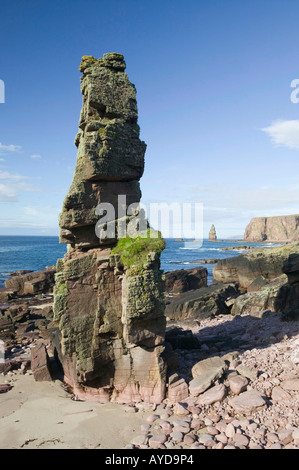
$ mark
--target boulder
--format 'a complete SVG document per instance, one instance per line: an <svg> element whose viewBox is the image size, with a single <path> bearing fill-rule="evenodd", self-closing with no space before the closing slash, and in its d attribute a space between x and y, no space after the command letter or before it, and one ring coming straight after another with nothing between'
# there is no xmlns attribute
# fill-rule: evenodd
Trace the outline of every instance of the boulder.
<svg viewBox="0 0 299 470"><path fill-rule="evenodd" d="M6 289L8 289L12 291L19 296L34 295L44 293L49 293L53 292L53 288L55 283L55 274L56 270L54 266L41 271L27 273L29 274L18 275L8 279L5 282Z"/></svg>
<svg viewBox="0 0 299 470"><path fill-rule="evenodd" d="M210 405L216 402L221 401L225 398L227 391L227 390L224 384L220 384L214 386L201 395L197 403L200 405Z"/></svg>
<svg viewBox="0 0 299 470"><path fill-rule="evenodd" d="M187 385L186 381L182 378L170 383L169 382L168 391L168 398L170 402L179 402L187 398L189 393L188 385Z"/></svg>
<svg viewBox="0 0 299 470"><path fill-rule="evenodd" d="M167 272L165 274L165 293L174 293L176 294L196 289L207 286L207 268L198 267L198 268L187 269L187 270L184 269Z"/></svg>
<svg viewBox="0 0 299 470"><path fill-rule="evenodd" d="M224 373L228 366L224 360L217 356L200 361L192 367L192 372L193 380L190 381L189 386L189 391L192 396L197 396L202 393L206 391L214 382L222 377Z"/></svg>
<svg viewBox="0 0 299 470"><path fill-rule="evenodd" d="M228 382L229 380L229 385L230 389L233 394L238 395L242 392L246 391L247 386L249 382L247 378L243 376L239 375L234 375L236 376L229 377Z"/></svg>
<svg viewBox="0 0 299 470"><path fill-rule="evenodd" d="M211 317L212 315L225 314L230 313L231 308L227 303L228 300L236 298L240 293L237 285L232 283L233 284L214 284L208 287L198 289L180 294L181 295L171 298L167 297L166 302L165 315L171 320L185 319L190 318L202 319Z"/></svg>
<svg viewBox="0 0 299 470"><path fill-rule="evenodd" d="M228 403L237 413L249 415L266 407L266 402L261 393L254 389L249 391L244 392L237 396L229 399Z"/></svg>
<svg viewBox="0 0 299 470"><path fill-rule="evenodd" d="M231 313L234 315L246 315L260 316L265 310L276 311L280 311L284 303L284 298L285 296L281 288L287 284L287 276L282 274L281 276L268 283L258 291L251 291L239 296L235 301L232 307Z"/></svg>
<svg viewBox="0 0 299 470"><path fill-rule="evenodd" d="M35 381L52 381L50 360L48 355L46 345L41 342L31 349L31 367L34 377Z"/></svg>
<svg viewBox="0 0 299 470"><path fill-rule="evenodd" d="M15 298L16 296L16 291L12 289L6 288L1 288L0 291L0 302L6 302Z"/></svg>

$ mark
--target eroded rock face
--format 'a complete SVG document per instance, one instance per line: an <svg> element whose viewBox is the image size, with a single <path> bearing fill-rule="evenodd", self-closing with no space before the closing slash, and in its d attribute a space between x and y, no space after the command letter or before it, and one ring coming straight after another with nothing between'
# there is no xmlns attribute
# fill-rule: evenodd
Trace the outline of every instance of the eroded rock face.
<svg viewBox="0 0 299 470"><path fill-rule="evenodd" d="M207 287L203 287L189 292L185 292L176 297L170 298L166 298L166 306L165 311L166 317L171 320L186 319L190 318L203 319L216 315L230 313L230 308L227 302L231 299L235 299L240 293L236 284L233 283L229 284L217 284Z"/></svg>
<svg viewBox="0 0 299 470"><path fill-rule="evenodd" d="M81 91L83 95L83 104L79 124L79 130L74 143L78 147L76 167L72 184L63 204L63 208L60 218L60 238L62 242L85 248L99 246L99 239L96 235L94 227L99 218L95 211L99 203L111 203L114 207L118 219L118 195L126 195L126 205L139 202L141 195L139 182L144 170L144 156L147 145L139 139L139 127L137 123L137 111L136 90L124 71L126 66L122 54L104 54L103 59L98 59L88 56L83 56L80 69L83 74L81 81Z"/></svg>
<svg viewBox="0 0 299 470"><path fill-rule="evenodd" d="M240 286L242 288L248 289L251 284L258 278L264 279L264 281L269 282L282 275L284 271L283 269L284 263L292 253L299 253L299 243L294 243L285 246L272 248L265 248L248 253L240 255L236 257L228 258L221 260L213 267L213 277L215 282L237 282Z"/></svg>
<svg viewBox="0 0 299 470"><path fill-rule="evenodd" d="M161 248L161 238L159 250L155 250L152 242L148 249L145 241L133 263L128 260L128 247L124 259L121 248L115 251L118 246L117 225L115 236L99 240L97 231L99 215L96 207L101 203L110 203L115 211L115 218L127 221L131 218L123 214L130 204L138 203L141 196L139 180L143 173L145 144L140 141L137 117L136 91L125 72L125 63L122 54L111 53L98 60L89 56L83 57L80 68L83 73L81 90L83 94L83 103L76 142L78 152L75 173L71 187L65 199L60 219L60 241L68 244L68 251L63 260L58 260L54 298L54 318L57 328L51 336L64 370L64 379L73 389L76 396L84 400L131 402L144 401L158 404L165 397L166 367L163 359L165 327L163 289L159 255ZM118 196L125 197L123 205L119 206Z"/></svg>
<svg viewBox="0 0 299 470"><path fill-rule="evenodd" d="M291 319L299 319L299 247L298 243L291 243L280 247L266 248L233 258L220 260L213 270L214 279L220 282L234 281L240 285L244 293L237 298L233 303L231 313L236 314L263 315L263 312L270 310L276 312L282 312Z"/></svg>
<svg viewBox="0 0 299 470"><path fill-rule="evenodd" d="M253 242L270 241L288 242L299 241L299 214L294 215L271 217L260 217L251 219L245 230L244 240Z"/></svg>
<svg viewBox="0 0 299 470"><path fill-rule="evenodd" d="M176 293L176 294L196 289L207 286L207 279L208 273L206 268L200 267L195 268L175 270L165 273L165 292L168 293Z"/></svg>

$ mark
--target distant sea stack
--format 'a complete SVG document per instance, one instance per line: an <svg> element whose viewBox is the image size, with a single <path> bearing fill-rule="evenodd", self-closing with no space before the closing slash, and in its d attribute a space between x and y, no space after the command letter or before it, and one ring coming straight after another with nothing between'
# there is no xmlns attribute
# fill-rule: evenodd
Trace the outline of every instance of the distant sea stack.
<svg viewBox="0 0 299 470"><path fill-rule="evenodd" d="M217 240L216 230L214 225L213 223L209 232L209 241L213 241Z"/></svg>
<svg viewBox="0 0 299 470"><path fill-rule="evenodd" d="M267 241L272 242L288 242L299 241L299 214L294 215L281 216L269 217L260 217L251 219L245 230L244 241L257 242Z"/></svg>
<svg viewBox="0 0 299 470"><path fill-rule="evenodd" d="M103 403L111 400L123 403L142 402L160 403L164 398L166 389L166 365L163 359L166 320L164 314L164 304L162 274L160 267L160 254L165 245L162 237L132 238L112 233L106 240L99 235L111 224L130 224L140 212L138 208L140 196L139 180L143 173L146 144L139 139L139 128L137 121L136 89L124 71L126 66L123 55L115 53L108 53L99 59L84 55L79 69L83 74L81 88L83 104L75 143L78 149L76 166L72 184L63 204L60 220L60 241L68 245L67 255L57 262L54 295L54 323L56 327L52 333L52 341L63 368L65 382L70 385L75 396L81 400L91 400ZM108 204L115 214L112 220L104 223L98 208L100 203ZM138 203L134 215L126 209L133 203ZM124 207L119 208L118 195L124 200ZM147 220L145 234L149 233Z"/></svg>

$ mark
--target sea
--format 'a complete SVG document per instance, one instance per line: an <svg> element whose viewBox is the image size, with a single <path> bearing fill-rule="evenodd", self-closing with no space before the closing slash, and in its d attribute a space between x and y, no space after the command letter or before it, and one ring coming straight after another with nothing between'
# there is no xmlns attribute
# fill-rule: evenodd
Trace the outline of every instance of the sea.
<svg viewBox="0 0 299 470"><path fill-rule="evenodd" d="M59 243L58 237L52 236L0 236L0 288L5 287L5 280L10 277L10 273L20 270L26 270L39 271L56 264L57 259L62 258L66 252L66 245ZM210 241L205 239L201 241L166 239L166 247L161 256L161 269L166 272L181 269L187 269L203 265L208 271L208 284L213 284L213 276L212 272L214 264L203 264L199 261L206 259L221 259L236 256L246 251L240 247L247 245L254 247L276 246L274 244L266 243L248 243L243 241L229 240L224 240ZM236 247L236 250L221 250L228 247Z"/></svg>

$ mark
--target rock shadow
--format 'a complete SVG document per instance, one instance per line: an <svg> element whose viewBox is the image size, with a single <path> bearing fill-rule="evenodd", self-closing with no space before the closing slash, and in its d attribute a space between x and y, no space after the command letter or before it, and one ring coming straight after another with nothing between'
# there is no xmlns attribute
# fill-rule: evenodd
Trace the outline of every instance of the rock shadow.
<svg viewBox="0 0 299 470"><path fill-rule="evenodd" d="M290 320L281 313L277 312L265 311L261 317L257 317L249 315L237 315L232 318L213 326L208 326L200 329L201 320L192 319L168 322L166 330L166 349L173 349L172 355L168 353L170 360L168 366L168 376L176 372L188 382L192 379L192 367L198 362L213 356L224 356L229 353L236 351L240 353L249 350L266 348L273 344L281 342L285 336L294 336L299 334L299 322ZM173 356L177 356L174 361Z"/></svg>

